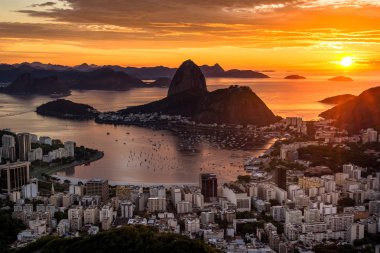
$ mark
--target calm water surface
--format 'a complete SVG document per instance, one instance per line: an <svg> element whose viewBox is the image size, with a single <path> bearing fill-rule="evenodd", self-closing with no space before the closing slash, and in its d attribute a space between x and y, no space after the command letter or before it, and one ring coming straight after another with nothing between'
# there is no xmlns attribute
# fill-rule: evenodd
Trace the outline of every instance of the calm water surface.
<svg viewBox="0 0 380 253"><path fill-rule="evenodd" d="M75 140L77 144L98 149L105 152L104 158L87 166L79 166L57 174L61 176L81 179L100 178L106 178L115 183L176 184L191 183L197 183L199 172L216 172L220 181L227 181L235 179L237 175L244 173L242 164L248 157L260 154L263 150L229 150L221 148L205 140L193 143L186 139L174 135L167 131L157 131L131 126L98 125L91 121L71 121L39 116L34 111L37 106L53 99L48 97L36 96L12 96L0 94L0 128L9 128L17 132L27 131L39 135L45 135L64 140ZM208 89L213 90L226 87L232 84L250 86L262 99L275 114L282 116L300 116L306 119L315 119L321 111L327 110L330 106L318 103L317 101L330 96L348 93L356 95L368 88L380 85L377 81L362 77L353 77L355 82L343 83L324 81L328 78L320 76L302 80L285 80L281 78L272 78L267 80L247 79L222 79L214 78L208 79ZM93 106L100 111L112 111L135 105L143 104L165 97L167 92L166 88L144 88L121 92L91 91L74 91L68 99L77 102L85 103ZM270 143L260 143L257 149L264 149L270 146Z"/></svg>

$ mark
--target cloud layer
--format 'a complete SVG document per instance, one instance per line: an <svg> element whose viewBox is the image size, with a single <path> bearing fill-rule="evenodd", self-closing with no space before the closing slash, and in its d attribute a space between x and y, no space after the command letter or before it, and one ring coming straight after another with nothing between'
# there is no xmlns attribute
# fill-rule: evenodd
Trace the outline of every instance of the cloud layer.
<svg viewBox="0 0 380 253"><path fill-rule="evenodd" d="M191 1L179 0L90 0L55 0L47 2L35 1L16 11L24 15L45 21L36 23L24 22L4 22L0 19L0 44L6 40L13 39L37 40L58 44L75 44L79 46L109 50L127 48L160 49L225 47L254 48L258 49L299 47L310 48L330 48L352 50L363 47L378 48L380 41L380 0L239 0L235 1L225 0L195 0ZM366 56L366 51L360 53Z"/></svg>

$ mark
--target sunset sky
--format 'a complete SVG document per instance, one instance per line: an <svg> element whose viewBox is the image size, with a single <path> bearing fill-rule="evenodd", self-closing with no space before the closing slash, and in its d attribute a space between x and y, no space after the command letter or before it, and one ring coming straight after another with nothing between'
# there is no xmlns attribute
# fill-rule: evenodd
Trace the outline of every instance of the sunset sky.
<svg viewBox="0 0 380 253"><path fill-rule="evenodd" d="M116 64L127 66L147 66L164 65L174 67L184 60L191 58L199 64L213 64L217 62L226 68L265 69L280 69L284 70L303 69L317 70L350 68L355 69L375 70L380 68L380 0L198 0L50 0L0 0L0 62L9 63L38 61L69 65L76 65L85 62L101 65ZM338 63L346 56L352 57L353 65L345 67Z"/></svg>

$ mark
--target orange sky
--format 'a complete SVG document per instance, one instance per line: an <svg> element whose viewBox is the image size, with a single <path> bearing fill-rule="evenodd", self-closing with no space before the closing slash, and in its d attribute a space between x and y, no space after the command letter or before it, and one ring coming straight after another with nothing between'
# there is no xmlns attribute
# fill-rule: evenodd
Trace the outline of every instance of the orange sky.
<svg viewBox="0 0 380 253"><path fill-rule="evenodd" d="M226 68L256 69L307 70L344 69L337 63L345 56L353 56L354 64L350 69L378 70L380 65L380 0L195 0L191 1L181 0L41 0L0 0L0 62L9 63L38 61L57 64L74 65L86 62L100 65L115 64L126 66L143 66L164 65L173 67L177 66L184 60L191 58L199 64L213 64L217 62Z"/></svg>

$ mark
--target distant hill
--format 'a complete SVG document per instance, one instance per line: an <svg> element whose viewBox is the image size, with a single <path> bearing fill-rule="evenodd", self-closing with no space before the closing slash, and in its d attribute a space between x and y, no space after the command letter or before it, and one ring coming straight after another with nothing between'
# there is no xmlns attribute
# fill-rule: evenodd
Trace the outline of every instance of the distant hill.
<svg viewBox="0 0 380 253"><path fill-rule="evenodd" d="M132 88L144 87L147 86L144 82L137 78L120 71L116 71L110 68L101 68L88 72L81 72L73 81L74 85L70 86L74 89L89 90L106 90L119 91L128 90Z"/></svg>
<svg viewBox="0 0 380 253"><path fill-rule="evenodd" d="M328 79L329 81L344 82L349 82L353 81L353 79L349 77L343 76L339 76L335 77Z"/></svg>
<svg viewBox="0 0 380 253"><path fill-rule="evenodd" d="M225 71L217 62L214 66L204 65L200 66L200 70L201 69L203 74L207 77L216 76L223 74Z"/></svg>
<svg viewBox="0 0 380 253"><path fill-rule="evenodd" d="M57 74L58 71L47 69L37 68L33 67L28 64L8 65L3 64L0 68L0 82L3 83L11 83L13 82L22 75L25 74L31 74L33 77L38 78L44 78L54 76L60 77Z"/></svg>
<svg viewBox="0 0 380 253"><path fill-rule="evenodd" d="M36 112L41 115L57 117L63 118L80 119L91 119L100 113L96 109L90 106L85 104L75 103L71 101L63 99L57 99L59 100L52 101L44 104L37 107Z"/></svg>
<svg viewBox="0 0 380 253"><path fill-rule="evenodd" d="M117 69L126 73L130 75L134 76L143 80L153 80L157 79L161 77L165 77L172 78L176 71L176 69L163 66L151 67L144 67L140 68L134 67L128 67L112 66L112 68Z"/></svg>
<svg viewBox="0 0 380 253"><path fill-rule="evenodd" d="M357 97L355 95L347 94L342 94L344 95L340 95L329 97L319 101L317 102L328 104L336 104L334 105L342 104L355 98Z"/></svg>
<svg viewBox="0 0 380 253"><path fill-rule="evenodd" d="M203 65L199 67L206 78L207 77L234 78L268 78L270 77L260 72L249 70L242 70L234 69L226 71L218 64L211 66L207 65ZM154 67L141 67L143 68L128 67L124 68L119 66L109 66L112 68L119 71L122 71L133 76L137 77L141 79L157 79L163 77L173 78L174 75L177 69L175 68L170 68L162 66Z"/></svg>
<svg viewBox="0 0 380 253"><path fill-rule="evenodd" d="M0 92L16 94L34 94L45 95L60 94L69 95L70 91L63 81L56 76L45 77L41 78L37 78L30 74L26 73L21 75L13 82L9 86L2 88L0 88Z"/></svg>
<svg viewBox="0 0 380 253"><path fill-rule="evenodd" d="M224 71L226 72L219 74L221 75L213 76L211 77L216 77L233 78L269 78L269 76L259 72L250 70L243 70L233 69L232 70Z"/></svg>
<svg viewBox="0 0 380 253"><path fill-rule="evenodd" d="M84 64L78 65L73 67L73 69L80 71L86 72L88 71L92 71L97 69L101 67L98 66L93 64L90 65L86 63L82 63Z"/></svg>
<svg viewBox="0 0 380 253"><path fill-rule="evenodd" d="M156 112L171 115L180 115L191 118L197 122L207 123L236 124L264 126L276 122L277 118L257 95L248 87L231 86L225 89L220 89L212 92L208 92L203 74L198 66L189 60L182 64L176 73L169 88L168 96L164 99L140 106L135 106L119 111L120 114L125 115L132 113L152 113Z"/></svg>
<svg viewBox="0 0 380 253"><path fill-rule="evenodd" d="M286 76L285 79L290 79L297 80L306 79L306 77L298 75L288 75L290 76Z"/></svg>
<svg viewBox="0 0 380 253"><path fill-rule="evenodd" d="M34 69L48 70L63 71L68 69L68 67L63 65L49 64L51 63L46 64L39 62L31 62L33 63L24 62L24 63L12 65L16 67L21 66L27 66Z"/></svg>
<svg viewBox="0 0 380 253"><path fill-rule="evenodd" d="M72 89L89 90L104 90L119 91L128 90L132 88L150 87L137 78L120 71L116 71L110 68L104 68L104 67L89 71L80 71L72 69L62 71L50 70L38 68L34 68L29 65L21 65L17 67L9 68L13 70L9 71L0 69L0 80L2 76L5 81L15 78L15 80L7 89L3 89L3 92L16 93L24 93L47 94L61 93L66 90ZM41 81L46 79L49 80L53 75L56 79L54 85L47 85L36 90L35 88L36 84L29 83L28 86L25 77L28 76ZM56 86L57 90L52 89ZM19 82L23 79L23 83ZM20 76L15 77L16 74Z"/></svg>
<svg viewBox="0 0 380 253"><path fill-rule="evenodd" d="M154 81L155 82L150 83L150 86L155 87L169 87L172 80L170 78L166 77L161 77Z"/></svg>
<svg viewBox="0 0 380 253"><path fill-rule="evenodd" d="M37 77L45 77L55 75L62 79L71 79L79 73L90 72L104 68L112 69L112 70L124 73L142 80L155 80L162 77L173 78L174 75L177 69L163 66L147 67L126 67L115 65L98 66L98 65L84 63L73 67L61 65L45 64L38 62L29 63L25 62L24 63L11 65L7 64L0 64L0 82L5 83L14 81L19 75L26 73L30 73ZM268 78L270 77L260 72L249 70L242 70L234 69L225 71L218 63L212 66L206 65L199 66L206 78L207 77L236 78Z"/></svg>
<svg viewBox="0 0 380 253"><path fill-rule="evenodd" d="M371 128L371 127L380 130L380 86L366 90L357 97L345 103L336 106L331 109L324 112L319 115L322 117L328 119L336 119L336 126L346 129L351 132L357 132L362 129Z"/></svg>

